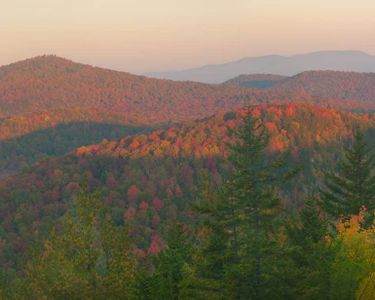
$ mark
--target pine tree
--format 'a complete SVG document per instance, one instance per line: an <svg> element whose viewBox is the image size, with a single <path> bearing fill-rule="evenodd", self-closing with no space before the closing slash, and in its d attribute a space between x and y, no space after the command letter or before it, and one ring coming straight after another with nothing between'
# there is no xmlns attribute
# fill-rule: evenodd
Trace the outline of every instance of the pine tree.
<svg viewBox="0 0 375 300"><path fill-rule="evenodd" d="M216 192L207 175L202 178L199 190L199 203L193 206L194 211L199 215L201 220L203 220L203 224L198 224L196 229L197 243L199 245L192 254L192 264L185 266L184 277L180 285L181 289L180 299L184 300L193 299L202 300L206 299L219 300L225 300L223 279L226 265L231 263L232 261L228 247L230 247L228 230L226 230L228 223L223 217L227 209L221 206L226 203L219 200L220 194Z"/></svg>
<svg viewBox="0 0 375 300"><path fill-rule="evenodd" d="M180 299L180 284L183 279L185 265L190 262L191 250L191 244L188 236L184 231L182 224L176 224L170 231L167 237L166 246L158 255L146 259L146 265L140 274L143 275L138 280L137 284L138 286L137 299L161 300L168 299Z"/></svg>
<svg viewBox="0 0 375 300"><path fill-rule="evenodd" d="M290 257L294 264L290 269L291 283L290 287L292 291L292 298L305 299L329 299L329 295L327 292L330 288L330 274L336 250L328 240L330 236L327 219L321 214L318 207L317 200L313 198L305 201L304 207L301 212L298 223L293 223L287 227L287 231L290 245Z"/></svg>
<svg viewBox="0 0 375 300"><path fill-rule="evenodd" d="M157 288L154 292L155 296L151 299L158 299L162 300L167 299L175 300L179 299L180 291L180 283L183 278L183 270L185 265L190 261L191 249L190 241L184 232L182 224L177 224L170 232L167 239L167 243L166 247L155 259L154 266L155 264L155 271L153 276L157 283Z"/></svg>
<svg viewBox="0 0 375 300"><path fill-rule="evenodd" d="M233 286L233 291L238 290L240 299L277 299L282 296L278 288L280 283L277 271L279 259L282 252L279 241L280 227L280 222L282 214L282 206L278 191L282 184L294 174L296 170L285 172L287 153L272 159L266 151L269 143L269 135L261 122L247 114L244 119L244 125L237 131L238 142L232 146L230 160L235 169L225 184L224 193L229 202L235 203L239 230L236 234L234 251L238 252L239 264L228 271L229 275L241 280Z"/></svg>
<svg viewBox="0 0 375 300"><path fill-rule="evenodd" d="M220 277L215 280L223 291L222 295L226 299L279 299L283 296L280 292L281 284L279 271L282 267L280 257L283 253L280 232L280 223L282 212L282 206L278 193L278 189L294 172L285 172L287 153L271 159L267 151L269 139L268 133L260 121L251 117L249 113L245 116L243 126L236 132L237 142L230 146L231 155L230 160L234 168L212 202L211 207L204 205L207 210L201 210L209 221L207 225L211 231L211 235L203 263L210 262L212 270L217 268L217 273ZM220 247L220 251L208 252L213 249ZM205 278L202 274L198 274L199 278ZM207 277L214 279L212 275Z"/></svg>
<svg viewBox="0 0 375 300"><path fill-rule="evenodd" d="M354 135L354 139L352 145L344 148L344 158L338 163L338 173L330 172L325 174L324 186L321 191L321 195L325 210L334 218L338 218L341 214L345 216L353 215L357 214L364 205L371 215L375 208L375 156L371 153L371 149L367 143L362 132L355 130Z"/></svg>

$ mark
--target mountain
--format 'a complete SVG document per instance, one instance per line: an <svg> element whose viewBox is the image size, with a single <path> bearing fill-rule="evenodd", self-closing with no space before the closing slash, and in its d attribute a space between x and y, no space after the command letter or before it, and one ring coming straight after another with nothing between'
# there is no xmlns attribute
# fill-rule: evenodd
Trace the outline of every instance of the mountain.
<svg viewBox="0 0 375 300"><path fill-rule="evenodd" d="M11 175L33 162L47 157L62 155L80 146L98 143L103 139L115 139L128 134L147 133L153 130L191 120L207 117L217 113L234 110L248 104L295 102L315 102L346 110L367 111L375 109L373 76L365 74L318 73L313 76L308 73L291 78L274 75L246 75L222 85L216 85L191 82L179 82L148 78L127 73L113 71L76 63L56 56L41 56L6 66L0 67L0 177ZM276 83L279 88L268 88Z"/></svg>
<svg viewBox="0 0 375 300"><path fill-rule="evenodd" d="M12 174L28 164L45 157L65 154L77 147L100 142L104 138L111 139L137 132L145 132L171 124L204 117L238 108L249 103L258 103L272 98L256 90L241 88L234 86L221 86L190 82L178 82L148 78L127 73L113 71L76 63L66 59L54 56L41 56L0 67L0 178Z"/></svg>
<svg viewBox="0 0 375 300"><path fill-rule="evenodd" d="M357 51L324 51L320 52L316 52L291 56L284 56L274 55L255 57L244 58L240 60L229 62L224 64L208 65L196 68L178 71L146 73L146 75L152 77L182 81L188 80L209 83L220 83L243 74L274 74L290 76L309 70L329 70L344 71L367 72L375 72L375 56Z"/></svg>
<svg viewBox="0 0 375 300"><path fill-rule="evenodd" d="M5 66L0 68L0 119L21 114L42 112L60 109L99 110L120 113L130 122L137 123L159 123L196 117L202 117L222 109L232 109L237 102L243 106L242 100L247 100L253 96L255 92L231 86L220 86L189 82L183 82L177 83L172 81L153 79L122 72L113 71L72 62L66 59L53 56L41 56Z"/></svg>
<svg viewBox="0 0 375 300"><path fill-rule="evenodd" d="M105 140L98 144L81 147L63 157L42 160L30 167L20 174L0 180L0 265L15 267L21 256L31 245L41 237L46 236L51 224L56 223L71 205L72 197L79 189L79 184L85 175L88 179L89 190L101 190L104 204L110 209L112 219L117 225L130 224L130 233L132 240L140 251L147 253L160 250L166 228L171 224L175 224L177 220L189 224L195 219L190 204L196 197L201 174L208 173L214 184L220 183L231 167L226 159L228 154L227 143L232 143L234 138L233 131L241 125L242 116L246 113L246 108L230 112L224 113L145 134L128 135L116 140ZM291 148L291 164L303 164L303 171L293 182L286 192L285 202L290 208L301 204L302 192L311 187L312 175L317 176L322 169L329 168L334 159L339 155L339 145L351 136L352 128L357 125L364 129L373 129L371 137L374 137L375 115L361 115L316 105L300 104L264 105L251 107L251 114L260 117L271 135L269 154Z"/></svg>
<svg viewBox="0 0 375 300"><path fill-rule="evenodd" d="M294 93L302 91L314 97L324 97L336 99L351 100L357 100L371 102L375 103L375 73L360 73L348 72L326 71L307 71L292 77L277 82L272 86L272 90L282 93Z"/></svg>

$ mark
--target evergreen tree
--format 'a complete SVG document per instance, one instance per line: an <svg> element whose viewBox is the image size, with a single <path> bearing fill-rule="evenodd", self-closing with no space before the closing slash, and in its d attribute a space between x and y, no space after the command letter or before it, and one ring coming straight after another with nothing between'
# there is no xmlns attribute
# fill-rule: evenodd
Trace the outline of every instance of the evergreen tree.
<svg viewBox="0 0 375 300"><path fill-rule="evenodd" d="M354 139L352 145L344 148L344 158L338 163L338 173L330 172L325 174L324 187L321 192L324 208L333 218L338 218L341 214L346 216L358 214L363 205L370 213L374 211L375 207L375 158L371 151L371 149L367 143L362 132L355 130L354 135Z"/></svg>
<svg viewBox="0 0 375 300"><path fill-rule="evenodd" d="M153 277L157 284L156 286L155 295L152 299L158 299L162 300L167 299L175 300L179 299L180 289L179 285L183 278L183 271L185 264L189 263L191 252L191 247L190 242L187 236L184 232L182 224L177 224L170 232L168 236L166 248L154 260L155 270Z"/></svg>
<svg viewBox="0 0 375 300"><path fill-rule="evenodd" d="M198 215L203 224L196 224L197 245L192 254L192 264L185 266L183 282L180 283L181 289L180 299L210 299L214 300L219 299L224 299L224 286L223 281L225 269L225 265L231 262L230 252L228 248L230 245L228 232L225 230L227 222L223 217L226 213L227 209L222 206L226 202L217 200L220 194L215 192L208 176L204 175L199 188L199 204L193 205L193 209Z"/></svg>
<svg viewBox="0 0 375 300"><path fill-rule="evenodd" d="M144 268L139 273L137 285L137 299L159 300L170 299L180 299L180 284L183 279L185 265L190 261L191 251L191 244L189 239L183 228L183 224L177 224L168 234L166 247L157 255L150 258L146 259ZM148 262L152 261L151 268Z"/></svg>
<svg viewBox="0 0 375 300"><path fill-rule="evenodd" d="M201 263L210 265L209 270L217 270L217 275L221 278L215 278L212 273L208 276L203 274L198 274L198 278L209 279L213 282L218 283L224 299L282 299L280 272L283 267L281 258L283 254L280 222L282 213L282 206L278 193L278 189L294 172L285 173L286 154L272 159L266 151L269 140L268 133L260 121L251 117L249 113L245 116L243 126L235 133L238 139L236 143L230 146L231 153L230 160L233 165L234 169L215 197L211 197L210 205L204 204L201 210L208 220L207 225L210 229L211 236L204 252L205 256Z"/></svg>
<svg viewBox="0 0 375 300"><path fill-rule="evenodd" d="M293 223L288 226L287 230L290 246L290 257L293 263L289 273L291 281L290 287L292 291L293 298L298 299L330 299L327 292L330 288L330 274L336 250L329 241L330 237L328 222L319 210L316 199L308 199L305 203L305 205L300 214L300 220L297 224Z"/></svg>

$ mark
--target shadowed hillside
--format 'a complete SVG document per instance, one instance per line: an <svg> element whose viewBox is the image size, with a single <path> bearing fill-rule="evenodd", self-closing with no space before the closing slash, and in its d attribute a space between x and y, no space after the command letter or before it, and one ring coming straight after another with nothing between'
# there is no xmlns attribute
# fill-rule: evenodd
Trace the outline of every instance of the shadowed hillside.
<svg viewBox="0 0 375 300"><path fill-rule="evenodd" d="M64 155L76 148L80 146L98 143L105 139L117 139L123 136L143 132L144 134L153 130L149 127L140 127L120 125L105 123L99 123L81 122L79 123L74 123L60 124L54 127L35 131L20 137L12 139L0 141L0 178L19 171L23 167L25 167L36 161L47 157Z"/></svg>
<svg viewBox="0 0 375 300"><path fill-rule="evenodd" d="M242 87L251 88L264 89L272 87L273 85L288 77L278 75L266 74L250 74L246 75L241 75L225 82L224 84L227 85L236 85Z"/></svg>

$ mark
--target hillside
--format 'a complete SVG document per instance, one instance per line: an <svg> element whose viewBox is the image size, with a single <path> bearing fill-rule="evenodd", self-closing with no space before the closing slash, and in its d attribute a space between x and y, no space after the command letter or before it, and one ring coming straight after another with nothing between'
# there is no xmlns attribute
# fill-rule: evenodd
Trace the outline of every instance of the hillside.
<svg viewBox="0 0 375 300"><path fill-rule="evenodd" d="M243 87L259 88L272 93L289 94L306 94L313 98L339 99L343 100L360 101L370 103L375 103L375 73L337 72L339 71L307 71L291 77L283 77L276 75L259 74L255 75L242 75L232 79L224 83L226 85L235 85Z"/></svg>
<svg viewBox="0 0 375 300"><path fill-rule="evenodd" d="M50 224L56 222L70 206L72 195L79 189L78 185L84 175L88 177L89 189L101 189L106 204L111 210L113 220L118 224L130 224L132 240L142 254L158 252L163 245L163 234L168 225L178 220L187 223L192 221L193 215L189 205L196 196L198 182L202 173L208 172L211 176L213 183L219 183L230 168L226 160L227 152L227 144L233 141L233 131L241 122L241 117L246 111L243 109L223 114L146 134L130 135L114 141L105 140L98 144L80 148L66 156L59 158L42 160L21 174L0 181L0 238L1 242L0 263L9 267L13 266L19 256L36 240L47 233ZM305 169L288 189L286 200L288 207L297 207L300 202L300 193L312 186L311 175L319 173L322 168L328 168L330 159L337 157L337 142L350 138L352 126L359 126L366 129L375 128L375 117L371 116L338 111L320 106L303 104L291 105L264 105L251 108L252 114L260 117L271 134L269 154L291 149L291 164L302 163Z"/></svg>
<svg viewBox="0 0 375 300"><path fill-rule="evenodd" d="M223 64L209 65L191 69L176 71L147 73L148 76L159 78L176 80L180 81L189 80L208 83L221 83L238 76L242 74L275 74L287 76L292 76L299 73L310 70L328 70L343 71L366 72L375 72L375 56L357 51L324 51L290 56L273 55L265 56L245 58Z"/></svg>
<svg viewBox="0 0 375 300"><path fill-rule="evenodd" d="M266 98L256 91L233 87L216 86L190 82L178 83L170 81L151 79L126 73L107 70L77 63L54 56L43 56L0 67L0 178L13 173L29 163L48 156L62 155L79 146L96 143L105 138L112 139L128 134L141 131L147 127L158 128L163 125L207 116L221 111L225 111L240 107L249 102L256 103ZM63 129L70 126L70 130Z"/></svg>
<svg viewBox="0 0 375 300"><path fill-rule="evenodd" d="M324 97L336 99L355 100L371 102L375 102L375 73L336 72L332 71L308 71L297 75L277 82L272 86L272 90L283 93L290 93L303 92L315 97Z"/></svg>
<svg viewBox="0 0 375 300"><path fill-rule="evenodd" d="M124 114L123 117L133 121L139 119L148 123L165 122L169 120L181 120L191 117L203 117L208 114L212 114L220 109L228 110L237 104L238 107L244 102L254 97L254 92L234 87L208 85L199 83L187 82L176 83L171 81L152 79L123 72L118 72L76 63L65 59L53 56L41 56L6 66L0 67L0 117L4 118L18 114L42 112L60 109L67 109L78 106L82 110L95 109L111 111Z"/></svg>
<svg viewBox="0 0 375 300"><path fill-rule="evenodd" d="M149 131L181 122L207 117L216 113L234 110L247 104L268 103L313 102L334 107L339 109L365 112L375 110L373 75L369 74L330 72L306 72L290 78L273 75L243 75L223 85L213 85L191 82L181 82L153 79L122 72L117 72L80 64L54 56L42 56L6 66L0 68L0 178L15 173L39 159L52 156L63 155L79 146L94 144L105 138L110 139L119 138L124 135Z"/></svg>

